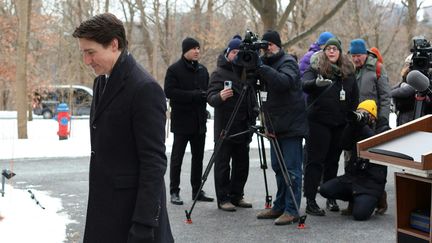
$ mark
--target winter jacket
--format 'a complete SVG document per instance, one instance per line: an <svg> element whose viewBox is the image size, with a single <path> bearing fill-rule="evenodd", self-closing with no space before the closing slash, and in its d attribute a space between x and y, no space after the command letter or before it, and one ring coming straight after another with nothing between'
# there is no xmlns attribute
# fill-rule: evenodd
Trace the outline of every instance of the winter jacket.
<svg viewBox="0 0 432 243"><path fill-rule="evenodd" d="M166 73L164 90L167 98L170 99L171 113L171 132L182 134L202 134L206 132L206 123L207 119L206 104L206 92L208 87L209 75L206 67L196 62L190 62L183 57L169 67Z"/></svg>
<svg viewBox="0 0 432 243"><path fill-rule="evenodd" d="M396 110L397 114L397 124L398 126L413 120L414 118L415 95L415 89L413 88L405 82L400 82L392 88L391 92L391 96L395 105Z"/></svg>
<svg viewBox="0 0 432 243"><path fill-rule="evenodd" d="M313 54L321 50L319 45L316 42L312 44L311 45L308 51L301 59L299 63L300 73L302 77L304 75L304 73L310 65L310 60Z"/></svg>
<svg viewBox="0 0 432 243"><path fill-rule="evenodd" d="M358 87L353 73L342 79L341 75L335 74L331 77L323 77L325 78L333 80L333 84L319 88L316 84L316 80L318 73L318 67L317 65L319 56L324 54L323 52L322 54L316 55L317 61L314 61L304 74L302 79L303 87L303 91L308 94L307 101L308 106L307 110L308 118L312 121L332 127L345 125L346 121L346 112L356 110L358 103ZM340 100L340 95L342 88L345 93L345 100Z"/></svg>
<svg viewBox="0 0 432 243"><path fill-rule="evenodd" d="M220 137L222 129L225 129L228 122L231 116L235 115L230 129L226 135L226 139L236 143L250 142L252 133L246 133L242 135L229 138L230 135L246 131L253 125L258 114L256 112L256 100L255 92L244 82L240 80L239 76L235 73L233 64L228 61L222 53L218 58L216 70L211 74L209 87L207 93L207 99L209 104L214 107L214 141L216 142ZM224 89L224 81L231 80L232 82L232 88L234 92L233 96L224 101L220 96L220 91ZM243 88L247 88L245 95L240 104L238 112L234 114L234 108L238 101L242 92Z"/></svg>
<svg viewBox="0 0 432 243"><path fill-rule="evenodd" d="M357 158L357 150L356 146L357 142L387 130L390 129L386 124L374 130L366 124L361 124L355 121L347 124L343 132L341 143L342 148L348 150L352 150L352 155L347 164L344 175L340 176L341 180L352 184L353 188L353 194L367 194L375 196L376 198L380 198L384 190L386 182L387 172L387 167L385 166L371 163L366 159Z"/></svg>
<svg viewBox="0 0 432 243"><path fill-rule="evenodd" d="M257 74L263 86L263 90L267 91L267 100L263 104L265 116L268 118L266 122L267 127L271 133L275 133L280 137L303 137L308 133L308 128L306 120L305 103L301 86L300 75L298 65L296 61L292 56L287 54L282 49L280 52L270 57L262 57L263 65L257 69Z"/></svg>
<svg viewBox="0 0 432 243"><path fill-rule="evenodd" d="M373 54L369 54L366 60L364 65L360 68L356 70L356 74L357 84L359 88L359 101L361 102L368 99L371 99L376 101L378 109L378 120L380 124L388 124L389 119L390 107L390 88L388 79L387 74L385 70L384 65L381 65L380 77L377 80L376 68L377 62L377 58Z"/></svg>

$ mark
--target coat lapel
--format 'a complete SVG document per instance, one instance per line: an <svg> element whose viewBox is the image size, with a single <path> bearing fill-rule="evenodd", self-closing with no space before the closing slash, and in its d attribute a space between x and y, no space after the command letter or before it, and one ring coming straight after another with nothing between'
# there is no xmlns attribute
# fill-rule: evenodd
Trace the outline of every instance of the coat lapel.
<svg viewBox="0 0 432 243"><path fill-rule="evenodd" d="M128 69L132 68L134 66L133 59L127 51L123 51L114 67L111 75L108 80L104 93L100 96L96 106L95 107L94 114L93 118L91 122L95 121L124 87L126 83L127 78L129 71Z"/></svg>

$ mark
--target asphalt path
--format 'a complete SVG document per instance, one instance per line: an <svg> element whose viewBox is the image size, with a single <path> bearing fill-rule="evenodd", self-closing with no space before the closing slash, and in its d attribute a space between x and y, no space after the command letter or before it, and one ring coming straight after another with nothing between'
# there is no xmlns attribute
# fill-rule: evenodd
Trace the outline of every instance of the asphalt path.
<svg viewBox="0 0 432 243"><path fill-rule="evenodd" d="M169 195L167 195L167 205L172 230L176 242L277 242L396 242L395 226L394 172L398 169L389 168L387 188L389 208L385 215L372 217L367 221L354 221L350 216L342 216L337 212L327 212L325 217L307 216L305 229L298 229L296 225L275 226L272 220L256 220L256 214L265 207L265 195L263 172L260 168L259 159L257 150L252 150L249 176L245 189L245 198L253 203L253 209L238 208L236 212L225 212L218 209L216 203L198 202L193 209L191 217L193 224L186 224L185 210L189 210L192 205L190 178L190 153L185 154L181 177L181 196L186 204L180 206L169 203ZM85 219L88 190L88 175L89 157L80 158L29 159L12 161L16 175L13 182L15 187L25 189L31 187L39 190L50 191L52 196L62 199L64 209L74 222L68 225L66 242L82 242ZM210 196L215 196L214 188L213 169L205 182L204 189ZM274 173L269 169L266 170L270 194L274 197L276 192ZM206 151L204 162L204 170L207 165L212 151ZM11 161L0 161L0 168L9 168ZM317 202L321 207L325 207L325 199L318 195ZM305 198L302 198L301 211L304 214ZM345 208L347 203L338 201L341 208ZM169 182L169 170L165 176L167 186Z"/></svg>

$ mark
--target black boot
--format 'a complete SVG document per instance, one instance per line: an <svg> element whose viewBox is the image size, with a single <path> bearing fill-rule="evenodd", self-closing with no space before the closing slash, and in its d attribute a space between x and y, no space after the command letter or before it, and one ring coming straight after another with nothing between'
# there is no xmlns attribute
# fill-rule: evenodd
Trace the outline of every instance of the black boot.
<svg viewBox="0 0 432 243"><path fill-rule="evenodd" d="M334 212L338 212L339 211L339 207L338 204L337 204L335 199L327 199L326 206L326 208L330 211Z"/></svg>
<svg viewBox="0 0 432 243"><path fill-rule="evenodd" d="M316 216L325 216L325 211L321 209L320 209L315 200L316 199L307 199L306 212L308 214Z"/></svg>

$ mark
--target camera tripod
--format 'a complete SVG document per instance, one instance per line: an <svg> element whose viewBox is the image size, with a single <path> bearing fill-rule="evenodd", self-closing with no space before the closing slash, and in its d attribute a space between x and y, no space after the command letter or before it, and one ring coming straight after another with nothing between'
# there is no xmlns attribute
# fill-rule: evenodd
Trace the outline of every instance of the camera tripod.
<svg viewBox="0 0 432 243"><path fill-rule="evenodd" d="M270 134L266 132L266 119L271 125L271 120L262 108L262 98L260 93L258 91L258 100L260 120L264 126L251 126L248 130L235 134L229 136L229 138L252 132L257 134L259 150L260 164L261 169L263 170L266 194L265 203L265 208L270 210L272 199L268 192L268 187L267 178L265 170L267 169L266 156L264 145L264 138L267 138L270 142L275 152L277 161L281 169L284 180L288 188L291 197L299 218L298 228L300 229L304 228L304 224L306 219L306 215L300 215L299 205L297 205L292 187L292 182L287 168L285 164L283 154L275 134ZM226 139L243 100L248 92L255 94L255 91L252 84L246 80L246 71L243 69L241 81L242 79L243 85L242 90L228 121L215 145L214 151L210 159L205 171L202 176L202 181L198 191L201 191L207 179L215 160L216 156L219 152L225 139ZM186 218L185 222L191 224L192 222L191 215L197 201L199 195L197 194L189 211L185 209Z"/></svg>

